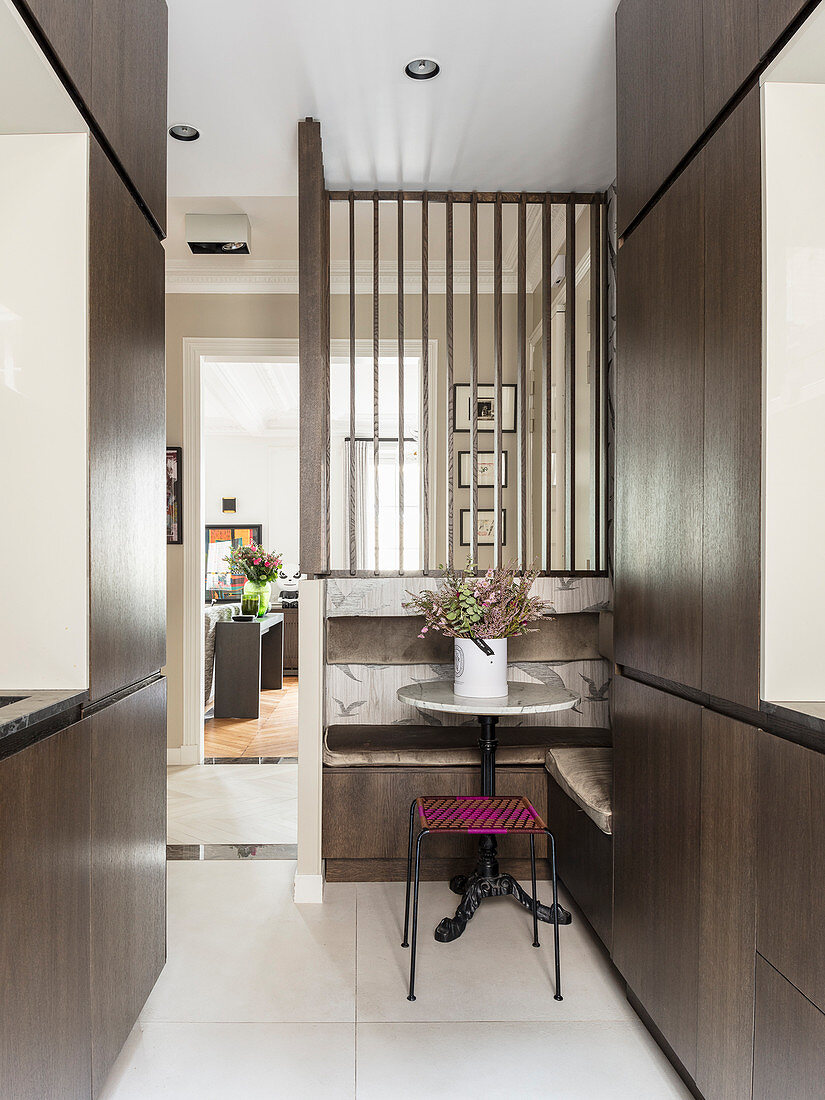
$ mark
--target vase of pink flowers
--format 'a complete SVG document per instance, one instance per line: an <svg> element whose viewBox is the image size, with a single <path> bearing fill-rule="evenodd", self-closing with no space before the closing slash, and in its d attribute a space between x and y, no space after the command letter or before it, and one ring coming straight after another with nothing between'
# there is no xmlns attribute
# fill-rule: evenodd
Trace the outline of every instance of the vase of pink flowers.
<svg viewBox="0 0 825 1100"><path fill-rule="evenodd" d="M281 555L265 550L260 545L251 544L234 547L224 560L228 563L232 574L238 576L242 575L246 578L243 591L243 606L247 606L247 601L258 598L257 616L261 618L267 613L271 600L272 582L283 564Z"/></svg>
<svg viewBox="0 0 825 1100"><path fill-rule="evenodd" d="M472 562L468 561L463 571L445 568L442 582L437 589L408 594L411 598L403 607L424 617L424 623L419 637L424 637L431 629L454 639L454 692L457 696L490 699L508 695L507 670L507 639L529 632L528 624L547 615L551 609L547 603L529 594L538 574L534 569L520 574L514 566L491 569L478 575Z"/></svg>

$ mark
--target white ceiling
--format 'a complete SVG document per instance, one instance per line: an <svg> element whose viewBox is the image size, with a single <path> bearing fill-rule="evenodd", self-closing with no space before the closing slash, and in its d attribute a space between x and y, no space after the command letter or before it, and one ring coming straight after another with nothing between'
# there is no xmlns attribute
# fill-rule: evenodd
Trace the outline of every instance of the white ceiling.
<svg viewBox="0 0 825 1100"><path fill-rule="evenodd" d="M296 193L296 122L310 115L321 120L328 186L537 190L592 190L605 188L615 176L614 0L465 0L421 0L414 4L369 0L346 4L334 0L169 0L169 123L193 123L202 133L195 143L169 142L169 195L174 196L288 196ZM436 57L443 71L433 82L414 82L402 74L407 60L420 55Z"/></svg>

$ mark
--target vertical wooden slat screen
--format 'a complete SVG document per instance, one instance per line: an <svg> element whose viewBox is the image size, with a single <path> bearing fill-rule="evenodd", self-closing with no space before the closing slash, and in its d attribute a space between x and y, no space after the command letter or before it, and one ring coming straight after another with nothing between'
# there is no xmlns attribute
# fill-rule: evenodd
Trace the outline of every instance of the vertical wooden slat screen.
<svg viewBox="0 0 825 1100"><path fill-rule="evenodd" d="M421 304L422 316L422 419L420 449L422 477L421 500L423 515L422 529L423 545L422 550L423 570L425 574L429 572L430 514L429 416L429 278L428 263L429 229L428 200L426 194L422 200L422 244L421 248L422 264Z"/></svg>
<svg viewBox="0 0 825 1100"><path fill-rule="evenodd" d="M565 464L566 485L565 498L565 555L564 566L569 571L576 571L575 553L576 539L575 535L576 513L575 499L576 485L576 358L575 353L576 337L576 207L572 198L566 202L565 279L566 286L565 303Z"/></svg>
<svg viewBox="0 0 825 1100"><path fill-rule="evenodd" d="M455 410L454 377L454 246L453 201L449 195L446 204L445 279L445 314L447 366L447 460L448 492L447 531L448 565L454 566L454 424Z"/></svg>
<svg viewBox="0 0 825 1100"><path fill-rule="evenodd" d="M601 523L601 449L597 443L601 438L601 258L600 204L593 203L590 208L590 352L591 374L590 380L592 429L594 444L591 460L592 474L591 478L593 509L593 547L590 568L600 569Z"/></svg>
<svg viewBox="0 0 825 1100"><path fill-rule="evenodd" d="M500 475L502 448L502 375L503 371L502 300L502 198L498 196L494 209L494 381L495 391L494 456L495 472L494 479L494 513L495 553L494 562L497 567L502 565L502 488Z"/></svg>
<svg viewBox="0 0 825 1100"><path fill-rule="evenodd" d="M470 298L469 321L470 371L471 379L470 402L471 448L470 458L471 486L470 531L470 553L473 563L478 563L478 542L477 538L478 518L478 422L477 414L478 400L478 198L473 193L470 205L470 243L469 292Z"/></svg>
<svg viewBox="0 0 825 1100"><path fill-rule="evenodd" d="M543 203L541 212L542 222L541 254L542 268L542 331L543 373L545 393L544 421L546 432L545 459L546 512L544 517L546 538L545 559L545 571L549 572L553 569L552 554L552 521L553 503L552 480L552 429L553 417L550 298L551 300L551 228L552 206L548 196Z"/></svg>
<svg viewBox="0 0 825 1100"><path fill-rule="evenodd" d="M324 192L318 123L300 124L301 394L301 565L309 575L433 573L436 560L460 565L465 554L456 530L462 504L469 503L469 557L498 565L515 558L525 569L539 511L544 522L535 554L544 573L603 574L605 563L605 342L606 264L604 196L540 193ZM345 499L334 503L346 530L341 570L330 566L330 450L329 211L331 201L347 202L347 251L349 407ZM357 379L358 331L357 203L372 204L372 531L364 531L359 484ZM394 205L397 231L397 429L388 431L381 403L388 397L381 373L381 201ZM405 237L405 202L421 201L421 301L419 418L409 423L405 404L405 263L411 260ZM586 408L577 409L577 328L586 321L576 315L577 215L588 204L590 252L588 398L580 387L579 405L587 399L588 433L581 426ZM396 445L399 553L395 568L386 558L379 472L383 430ZM418 446L420 559L405 561L405 529L411 518L405 506L408 440ZM456 238L463 242L469 228L469 266L461 269L458 294L467 294L469 342L455 345ZM529 299L540 288L541 377L529 373ZM480 245L479 203L492 203L492 270ZM589 513L577 512L576 455L590 469ZM478 400L480 388L493 395L492 433L479 434ZM444 204L445 230L435 259L431 240L433 203ZM492 547L478 546L479 507L493 513ZM494 477L489 488L479 484L479 449L492 450ZM480 347L480 317L489 318L482 294L492 303L492 347ZM469 425L456 432L456 381L462 402L469 391ZM444 307L431 310L431 284L440 280L442 259ZM504 395L515 381L514 423L505 424ZM447 485L437 484L430 450L440 435L439 466ZM564 351L553 343L553 316L559 321L564 314ZM532 253L533 211L539 214L540 255ZM468 222L455 223L455 201L468 205ZM469 442L467 470L454 465ZM509 475L506 490L501 475L505 450ZM541 471L530 500L527 483ZM483 221L483 247L489 247L489 228ZM437 356L430 355L430 335L434 329ZM492 377L482 375L482 365L492 362ZM469 478L456 493L456 474ZM515 347L514 362L504 355L507 347ZM558 440L553 437L553 415L557 416Z"/></svg>
<svg viewBox="0 0 825 1100"><path fill-rule="evenodd" d="M602 527L603 532L599 550L597 569L608 571L610 565L608 544L609 536L607 529L607 503L608 453L607 449L608 419L611 415L608 405L607 375L608 367L608 344L610 321L608 312L609 306L608 267L610 262L609 249L609 231L607 211L607 194L605 193L600 204L601 212L601 287L600 306L602 343L601 341L602 370L600 399L602 412L601 420L602 434L597 443L597 450L602 473L602 483L604 487L602 497L603 522Z"/></svg>
<svg viewBox="0 0 825 1100"><path fill-rule="evenodd" d="M517 280L518 342L518 373L520 402L519 413L519 468L520 558L522 569L527 568L527 396L527 321L526 316L527 294L526 276L527 266L527 202L522 196L518 206Z"/></svg>
<svg viewBox="0 0 825 1100"><path fill-rule="evenodd" d="M349 447L348 523L349 531L349 561L350 573L354 576L357 570L356 510L356 330L355 233L355 209L354 198L350 196L348 215L349 242Z"/></svg>
<svg viewBox="0 0 825 1100"><path fill-rule="evenodd" d="M299 360L300 392L300 564L302 571L311 577L329 570L328 486L329 414L329 205L326 201L320 123L311 118L298 123L299 189Z"/></svg>
<svg viewBox="0 0 825 1100"><path fill-rule="evenodd" d="M399 546L398 573L404 574L404 524L405 518L404 481L405 435L404 412L404 221L404 203L403 192L397 196L398 228L397 260L398 266L397 289L398 311L397 331L398 351L398 420L397 424L398 446L398 508Z"/></svg>
<svg viewBox="0 0 825 1100"><path fill-rule="evenodd" d="M380 336L379 320L380 314L380 306L379 291L380 287L379 234L379 200L376 192L373 197L373 469L374 491L374 573L379 573L380 548L379 543L380 494L379 481L380 435L379 370Z"/></svg>

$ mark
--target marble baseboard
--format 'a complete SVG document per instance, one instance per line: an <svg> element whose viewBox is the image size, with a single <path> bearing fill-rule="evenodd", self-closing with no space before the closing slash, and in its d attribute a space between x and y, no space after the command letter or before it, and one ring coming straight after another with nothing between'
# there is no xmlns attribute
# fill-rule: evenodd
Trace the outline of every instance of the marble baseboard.
<svg viewBox="0 0 825 1100"><path fill-rule="evenodd" d="M167 861L196 860L204 861L211 860L297 860L297 844L207 844L203 845L193 844L167 844L166 855Z"/></svg>
<svg viewBox="0 0 825 1100"><path fill-rule="evenodd" d="M426 712L399 701L396 696L398 689L408 684L429 680L452 680L454 667L450 665L331 665L326 667L326 724L358 724L381 725L403 724L448 725L475 723L474 717ZM563 686L581 696L581 701L572 709L549 714L523 715L516 719L502 719L505 725L552 725L609 728L608 693L610 682L610 666L606 660L596 660L561 662L515 662L508 665L508 679L518 682Z"/></svg>

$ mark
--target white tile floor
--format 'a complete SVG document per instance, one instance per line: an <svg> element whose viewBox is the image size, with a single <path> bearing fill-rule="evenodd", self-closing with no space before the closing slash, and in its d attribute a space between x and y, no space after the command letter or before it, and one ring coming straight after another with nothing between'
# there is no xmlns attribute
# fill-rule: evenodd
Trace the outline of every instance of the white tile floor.
<svg viewBox="0 0 825 1100"><path fill-rule="evenodd" d="M456 904L445 883L427 883L422 887L420 952L416 1003L405 1000L409 953L400 947L404 884L330 884L323 906L295 906L291 899L294 862L170 862L168 963L99 1100L238 1100L439 1097L456 1095L540 1097L561 1100L688 1100L690 1096L626 1002L613 970L580 919L561 930L564 1002L552 999L552 935L544 925L542 951L531 948L530 916L507 898L484 904L460 940L446 946L432 940L431 929Z"/></svg>
<svg viewBox="0 0 825 1100"><path fill-rule="evenodd" d="M167 840L168 844L257 844L272 843L293 844L297 843L297 764L236 764L172 767L167 769L168 806Z"/></svg>

